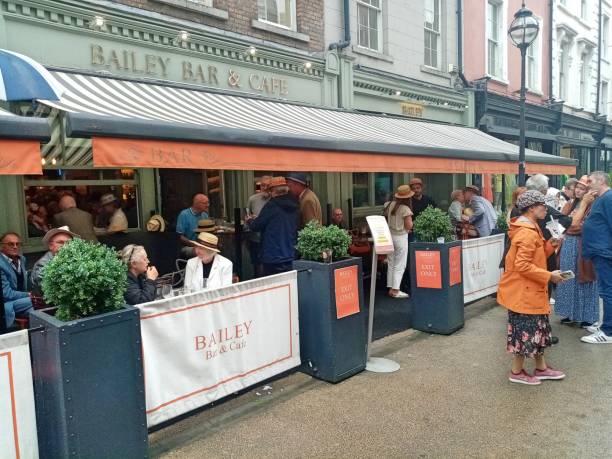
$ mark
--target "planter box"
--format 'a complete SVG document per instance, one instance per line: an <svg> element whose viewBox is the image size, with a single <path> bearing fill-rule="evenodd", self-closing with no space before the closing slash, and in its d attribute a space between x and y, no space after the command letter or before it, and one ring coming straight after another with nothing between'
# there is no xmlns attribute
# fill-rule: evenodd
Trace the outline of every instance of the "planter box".
<svg viewBox="0 0 612 459"><path fill-rule="evenodd" d="M347 378L365 369L367 357L367 311L364 305L362 277L362 266L360 258L349 258L328 264L303 260L294 261L294 270L309 269L298 274L299 319L300 327L300 352L302 363L302 371L322 380L335 383Z"/></svg>
<svg viewBox="0 0 612 459"><path fill-rule="evenodd" d="M33 311L30 316L31 327L45 327L42 332L33 333L30 341L32 356L39 448L42 458L94 457L141 458L148 456L148 439L146 423L144 385L142 366L139 310L131 306L122 310L68 322L59 321L52 314L53 308Z"/></svg>
<svg viewBox="0 0 612 459"><path fill-rule="evenodd" d="M425 332L443 334L450 334L463 327L464 323L464 313L461 240L442 244L417 242L410 243L410 261L411 293L413 308L413 328Z"/></svg>

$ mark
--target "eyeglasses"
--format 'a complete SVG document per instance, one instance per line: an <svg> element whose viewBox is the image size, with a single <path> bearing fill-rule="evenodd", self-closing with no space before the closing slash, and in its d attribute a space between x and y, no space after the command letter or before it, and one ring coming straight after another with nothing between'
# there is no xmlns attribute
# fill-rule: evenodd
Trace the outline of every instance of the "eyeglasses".
<svg viewBox="0 0 612 459"><path fill-rule="evenodd" d="M60 240L50 241L54 244L62 246L66 244L66 243L70 241L70 239L65 239L67 240Z"/></svg>
<svg viewBox="0 0 612 459"><path fill-rule="evenodd" d="M19 247L21 246L21 242L2 242L2 246L3 245L11 247Z"/></svg>

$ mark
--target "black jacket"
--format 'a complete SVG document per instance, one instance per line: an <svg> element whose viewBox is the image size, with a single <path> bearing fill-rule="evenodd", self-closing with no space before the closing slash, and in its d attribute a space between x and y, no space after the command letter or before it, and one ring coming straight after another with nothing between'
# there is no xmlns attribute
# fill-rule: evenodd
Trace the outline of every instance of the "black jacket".
<svg viewBox="0 0 612 459"><path fill-rule="evenodd" d="M156 294L156 287L155 282L149 279L144 274L137 277L132 273L128 271L127 280L127 289L124 295L126 303L130 305L137 305L155 300Z"/></svg>
<svg viewBox="0 0 612 459"><path fill-rule="evenodd" d="M278 264L290 262L295 259L295 248L297 237L297 230L300 218L298 202L289 195L283 195L271 199L263 208L258 217L253 220L249 225L251 230L260 232L262 236L262 262L266 264Z"/></svg>

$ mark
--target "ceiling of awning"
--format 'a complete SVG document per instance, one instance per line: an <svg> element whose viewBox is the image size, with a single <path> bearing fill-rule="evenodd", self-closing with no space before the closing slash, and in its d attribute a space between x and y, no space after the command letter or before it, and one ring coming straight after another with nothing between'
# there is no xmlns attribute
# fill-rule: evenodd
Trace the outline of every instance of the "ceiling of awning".
<svg viewBox="0 0 612 459"><path fill-rule="evenodd" d="M388 171L451 172L497 172L501 169L516 170L518 147L495 138L476 129L418 121L405 118L364 114L351 111L327 109L153 84L69 73L55 72L55 77L68 89L60 102L42 101L48 105L68 112L69 136L94 137L94 165L108 165L108 158L98 158L97 147L102 153L102 138L131 139L133 161L137 160L133 148L136 144L141 151L171 146L174 152L188 144L191 150L203 155L196 163L207 166L206 158L217 157L221 162L234 164L234 169L260 169L269 163L262 156L276 155L278 161L299 163L298 156L308 157L310 169L337 170L349 171L383 167ZM527 163L543 165L537 172L570 173L575 166L574 160L527 150ZM138 157L144 164L122 164L137 167L160 167L145 154ZM221 148L229 145L246 147L246 155L236 148ZM313 154L320 162L312 166ZM164 167L179 167L169 163ZM354 164L358 160L366 164Z"/></svg>

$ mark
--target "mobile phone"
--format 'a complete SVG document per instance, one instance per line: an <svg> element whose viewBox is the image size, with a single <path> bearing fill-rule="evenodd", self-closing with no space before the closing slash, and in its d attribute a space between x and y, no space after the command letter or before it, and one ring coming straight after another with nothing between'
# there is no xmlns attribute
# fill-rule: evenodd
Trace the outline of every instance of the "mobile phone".
<svg viewBox="0 0 612 459"><path fill-rule="evenodd" d="M569 270L565 271L560 272L560 276L565 280L567 280L575 278L575 275L573 271Z"/></svg>

